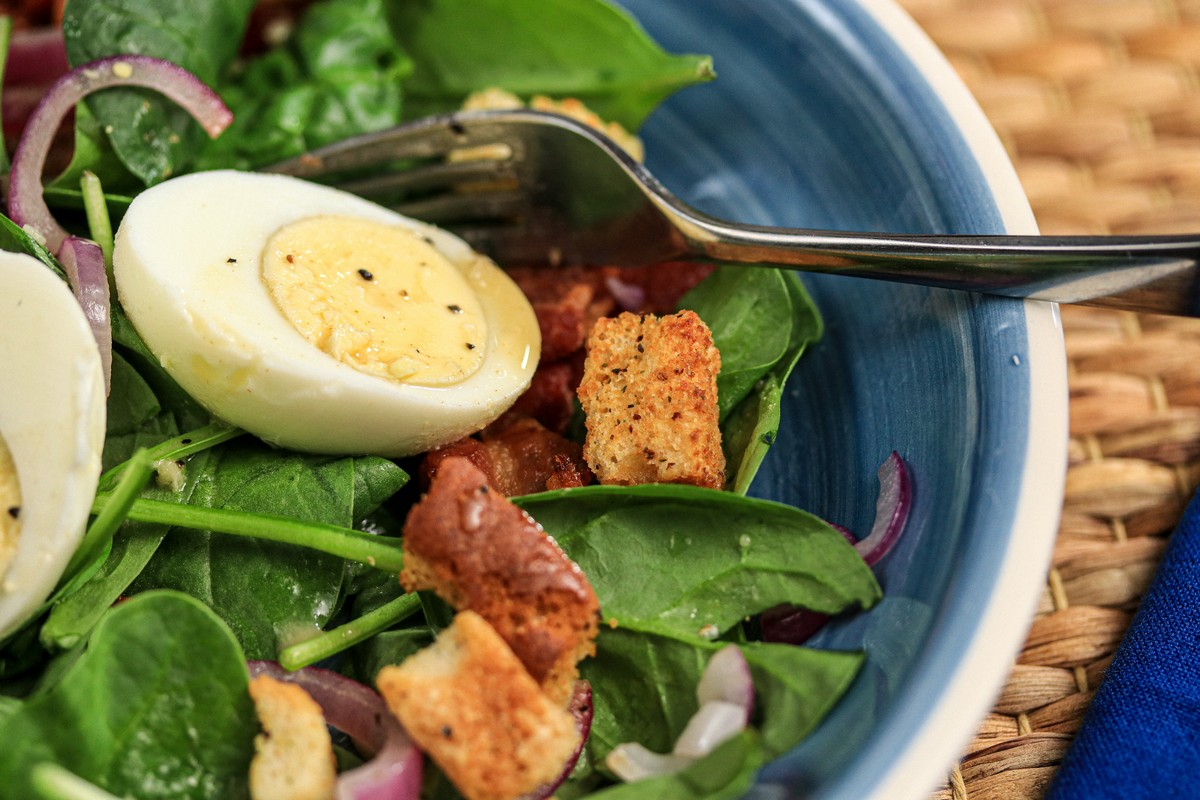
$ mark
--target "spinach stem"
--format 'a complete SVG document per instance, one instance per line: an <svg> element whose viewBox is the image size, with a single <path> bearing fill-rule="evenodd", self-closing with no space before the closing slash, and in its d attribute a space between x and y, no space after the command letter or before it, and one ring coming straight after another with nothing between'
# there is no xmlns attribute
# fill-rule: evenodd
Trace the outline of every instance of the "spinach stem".
<svg viewBox="0 0 1200 800"><path fill-rule="evenodd" d="M297 644L281 649L278 658L279 663L288 670L295 670L318 662L365 640L408 618L421 608L420 598L414 591L403 595L356 619Z"/></svg>
<svg viewBox="0 0 1200 800"><path fill-rule="evenodd" d="M91 239L98 244L102 252L110 291L115 289L112 260L114 244L113 230L101 183L98 177L89 170L85 170L81 178L81 190L85 213Z"/></svg>
<svg viewBox="0 0 1200 800"><path fill-rule="evenodd" d="M96 516L88 527L83 539L68 563L64 576L67 582L64 591L69 593L71 585L79 583L80 572L95 562L94 566L99 566L97 556L109 546L114 535L125 519L130 508L148 481L154 469L154 463L146 449L139 449L127 462L127 467L121 475L103 508L94 511Z"/></svg>
<svg viewBox="0 0 1200 800"><path fill-rule="evenodd" d="M118 800L118 798L97 786L76 775L62 766L49 762L42 762L33 766L30 772L30 781L33 787L44 800Z"/></svg>
<svg viewBox="0 0 1200 800"><path fill-rule="evenodd" d="M146 450L152 463L178 460L210 448L244 434L243 430L223 422L214 422L200 428L176 436ZM114 466L101 475L99 485L105 491L119 476L124 469L129 465L130 461L125 461Z"/></svg>
<svg viewBox="0 0 1200 800"><path fill-rule="evenodd" d="M209 531L297 545L366 564L384 570L398 573L402 567L402 552L398 542L350 528L327 524L303 521L290 517L203 507L139 498L130 506L127 518L136 521L164 524L183 528ZM113 499L113 493L99 493L93 504L93 513L100 513Z"/></svg>

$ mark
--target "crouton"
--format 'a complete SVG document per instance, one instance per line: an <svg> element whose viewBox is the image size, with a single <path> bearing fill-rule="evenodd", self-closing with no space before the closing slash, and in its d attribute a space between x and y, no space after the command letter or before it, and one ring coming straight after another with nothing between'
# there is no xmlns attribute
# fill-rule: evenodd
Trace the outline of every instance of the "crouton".
<svg viewBox="0 0 1200 800"><path fill-rule="evenodd" d="M255 753L250 764L249 783L252 800L333 800L336 779L336 764L329 732L320 706L301 686L260 674L250 681L249 690L263 731L255 738Z"/></svg>
<svg viewBox="0 0 1200 800"><path fill-rule="evenodd" d="M468 800L513 800L555 779L579 746L580 734L573 714L546 696L505 642L483 618L471 611L462 611L433 643L400 664L383 667L376 679L378 689L411 738L435 762Z"/></svg>
<svg viewBox="0 0 1200 800"><path fill-rule="evenodd" d="M548 695L565 706L578 676L577 661L594 653L594 640L598 630L599 603L585 575L530 516L489 487L486 475L466 458L452 457L441 461L427 493L409 512L403 532L404 567L399 580L408 591L432 589L456 609L475 611L491 624Z"/></svg>
<svg viewBox="0 0 1200 800"><path fill-rule="evenodd" d="M683 311L665 317L639 316L626 312L616 317L598 320L589 334L583 377L577 393L586 418L585 459L602 484L683 483L716 489L723 488L725 461L721 445L716 381L721 359L712 341L711 332L693 311Z"/></svg>

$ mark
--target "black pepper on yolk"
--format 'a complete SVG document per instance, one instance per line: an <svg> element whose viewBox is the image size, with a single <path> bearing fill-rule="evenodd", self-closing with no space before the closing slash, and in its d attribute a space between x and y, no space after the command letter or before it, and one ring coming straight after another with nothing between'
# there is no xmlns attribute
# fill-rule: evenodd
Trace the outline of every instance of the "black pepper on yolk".
<svg viewBox="0 0 1200 800"><path fill-rule="evenodd" d="M410 229L366 219L338 216L319 216L299 220L280 228L269 240L263 253L262 278L284 317L315 347L362 372L419 386L442 386L457 383L477 371L484 362L487 325L481 304L460 270L418 233Z"/></svg>

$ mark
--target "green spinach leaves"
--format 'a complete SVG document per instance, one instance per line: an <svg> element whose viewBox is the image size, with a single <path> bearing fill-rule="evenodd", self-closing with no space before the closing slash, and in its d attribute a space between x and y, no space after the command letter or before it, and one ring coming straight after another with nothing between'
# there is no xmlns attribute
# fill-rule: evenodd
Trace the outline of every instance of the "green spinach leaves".
<svg viewBox="0 0 1200 800"><path fill-rule="evenodd" d="M783 386L806 347L820 338L824 330L821 317L796 273L778 269L729 265L720 267L680 300L679 307L693 309L711 329L716 347L721 352L722 367L717 380L723 444L726 460L727 488L742 495L747 491L779 428Z"/></svg>
<svg viewBox="0 0 1200 800"><path fill-rule="evenodd" d="M636 741L664 753L697 708L694 690L709 656L724 641L739 641L741 621L777 604L788 603L832 614L875 605L882 593L872 573L842 535L811 514L784 505L694 487L657 485L624 488L598 486L527 496L516 501L541 524L588 575L599 597L603 619L595 657L582 662L582 673L593 685L595 712L588 749L594 766L618 743ZM781 754L807 735L849 685L863 660L860 653L823 652L800 647L742 642L759 694L759 733L713 758L742 758L745 769L725 765L731 780L741 780L763 759ZM654 797L652 785L635 790L636 784L621 790L620 797ZM588 773L575 779L588 782Z"/></svg>
<svg viewBox="0 0 1200 800"><path fill-rule="evenodd" d="M248 677L243 653L225 625L205 605L178 593L154 592L132 599L110 611L96 628L84 651L69 653L55 680L0 718L0 735L6 743L6 757L0 760L0 780L8 797L38 797L30 783L30 773L37 764L53 762L117 795L152 799L236 800L247 796L246 776L258 726L246 688Z"/></svg>
<svg viewBox="0 0 1200 800"><path fill-rule="evenodd" d="M191 168L257 167L351 135L384 128L418 116L456 109L470 91L497 86L527 97L534 94L580 98L602 116L635 128L664 97L681 88L713 77L711 60L703 56L666 54L625 12L601 0L429 0L417 3L394 0L329 0L309 8L288 40L265 53L242 59L237 51L253 4L250 0L170 0L149 5L138 0L72 0L63 26L71 64L132 52L168 59L195 73L219 93L235 113L234 123L216 142L208 142L186 113L155 93L138 89L111 90L88 99L89 111L77 123L77 153L70 175L92 168L115 191L150 185Z"/></svg>

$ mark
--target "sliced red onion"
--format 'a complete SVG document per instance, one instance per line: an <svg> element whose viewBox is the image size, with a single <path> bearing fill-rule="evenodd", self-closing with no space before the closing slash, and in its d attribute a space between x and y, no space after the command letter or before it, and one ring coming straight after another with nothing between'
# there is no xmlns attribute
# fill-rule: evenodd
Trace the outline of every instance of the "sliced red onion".
<svg viewBox="0 0 1200 800"><path fill-rule="evenodd" d="M70 236L51 214L43 196L42 175L54 137L65 116L87 95L95 91L116 86L140 86L158 90L190 112L212 137L218 134L231 122L232 114L216 94L191 73L169 62L143 56L122 56L96 60L67 72L52 85L30 115L13 157L9 179L8 211L10 219L42 238L48 249L62 261L70 283L85 312L96 338L104 369L106 390L110 384L111 347L110 301L103 257L99 247L90 241Z"/></svg>
<svg viewBox="0 0 1200 800"><path fill-rule="evenodd" d="M767 642L798 645L809 639L829 621L830 615L790 605L784 604L765 611L760 618L763 640Z"/></svg>
<svg viewBox="0 0 1200 800"><path fill-rule="evenodd" d="M745 710L741 705L719 700L711 700L702 704L696 713L692 716L677 740L672 754L692 758L700 758L708 754L719 745L742 731L747 723Z"/></svg>
<svg viewBox="0 0 1200 800"><path fill-rule="evenodd" d="M855 547L867 564L873 566L891 550L905 527L912 502L911 478L906 464L897 452L893 451L880 467L877 474L881 486L876 502L876 516L871 530L867 537L856 543Z"/></svg>
<svg viewBox="0 0 1200 800"><path fill-rule="evenodd" d="M576 683L567 707L576 720L576 727L579 734L579 743L572 755L567 759L563 769L557 778L523 797L519 800L548 800L570 775L583 751L590 733L593 716L592 693L590 685L587 681L580 680Z"/></svg>
<svg viewBox="0 0 1200 800"><path fill-rule="evenodd" d="M423 758L379 695L368 687L330 670L312 667L289 672L274 661L253 661L248 663L251 676L263 674L299 685L306 690L321 707L329 724L345 733L373 757L366 763L337 776L336 800L418 800L423 776Z"/></svg>
<svg viewBox="0 0 1200 800"><path fill-rule="evenodd" d="M606 757L605 764L617 777L626 782L631 782L675 773L683 769L693 762L693 758L671 754L664 755L651 751L639 743L623 743L612 749Z"/></svg>
<svg viewBox="0 0 1200 800"><path fill-rule="evenodd" d="M112 352L109 289L103 253L95 242L72 236L65 240L59 252L59 257L78 301L84 312L98 345L102 363L106 392L111 384L111 372Z"/></svg>
<svg viewBox="0 0 1200 800"><path fill-rule="evenodd" d="M702 706L707 703L717 701L733 704L743 710L742 725L748 723L755 701L755 691L748 662L740 648L735 645L727 645L715 653L708 662L697 686L697 700Z"/></svg>
<svg viewBox="0 0 1200 800"><path fill-rule="evenodd" d="M836 523L828 523L831 527L843 536L849 543L853 545L857 543L857 537L847 528Z"/></svg>
<svg viewBox="0 0 1200 800"><path fill-rule="evenodd" d="M623 281L617 276L610 275L605 277L604 283L609 292L617 303L622 311L636 311L642 308L646 300L646 290L641 286Z"/></svg>
<svg viewBox="0 0 1200 800"><path fill-rule="evenodd" d="M627 782L674 773L686 767L743 730L748 724L753 707L755 694L749 667L744 655L736 645L727 645L711 657L697 685L697 696L700 706L676 741L671 754L657 754L638 743L624 743L617 746L606 756L605 765L617 776Z"/></svg>
<svg viewBox="0 0 1200 800"><path fill-rule="evenodd" d="M172 63L151 57L130 55L98 59L71 70L55 82L32 113L15 151L11 165L8 208L10 218L19 225L36 230L46 241L47 246L55 255L68 235L51 214L45 203L42 191L42 175L52 140L65 115L86 95L102 89L119 86L140 86L161 92L193 115L210 136L216 136L229 124L233 115L216 94L193 74Z"/></svg>

